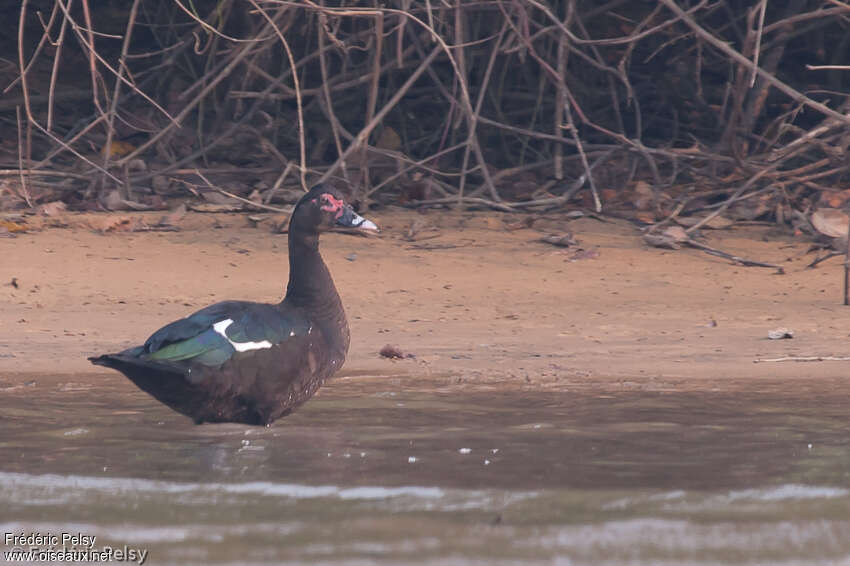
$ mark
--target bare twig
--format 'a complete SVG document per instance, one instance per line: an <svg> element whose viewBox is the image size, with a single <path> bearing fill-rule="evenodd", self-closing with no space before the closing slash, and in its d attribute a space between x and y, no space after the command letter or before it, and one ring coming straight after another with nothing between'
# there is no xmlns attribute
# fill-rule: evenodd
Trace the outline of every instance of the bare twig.
<svg viewBox="0 0 850 566"><path fill-rule="evenodd" d="M437 46L432 51L399 89L396 93L375 116L357 135L340 157L336 161L322 176L319 182L326 182L352 152L359 148L367 140L369 135L378 125L384 117L401 99L415 82L428 67L433 60L440 53L442 48Z"/></svg>
<svg viewBox="0 0 850 566"><path fill-rule="evenodd" d="M20 108L16 108L16 113L18 129L18 162L19 166L18 170L21 186L19 194L25 201L29 207L33 208L33 203L30 197L27 182L23 155L24 151L21 136L22 129Z"/></svg>
<svg viewBox="0 0 850 566"><path fill-rule="evenodd" d="M744 266L761 267L765 267L775 269L778 274L785 274L784 267L778 265L744 258L713 248L690 239L685 242L686 245L702 250L712 255L724 258Z"/></svg>
<svg viewBox="0 0 850 566"><path fill-rule="evenodd" d="M767 358L761 358L754 360L754 363L790 362L810 362L833 361L850 361L850 357L844 356L789 356L791 357Z"/></svg>
<svg viewBox="0 0 850 566"><path fill-rule="evenodd" d="M145 191L153 179L223 159L202 171L240 167L274 185L264 196L268 203L297 168L303 189L317 178L344 177L369 200L412 170L429 174L426 206L452 203L510 211L559 207L586 188L598 210L609 191L630 191L635 179L651 179L653 192L677 204L656 227L685 212L712 211L704 223L742 200L761 197L780 222L846 186L850 99L840 88L846 66L839 56L850 43L840 29L850 18L850 3L830 0L822 6L797 0L782 5L759 0L746 4L696 0L688 7L676 0L639 4L611 0L600 4L535 0L480 0L473 2L402 0L395 4L281 0L223 1L202 15L192 3L127 2L122 30L103 34L91 0L54 0L51 12L38 13L30 0L21 0L16 73L0 106L0 120L19 128L18 154L0 166L14 169L30 199L61 198L93 179ZM370 146L371 134L382 127L397 133L401 143L391 149ZM80 55L87 73L85 91L71 84L69 60ZM528 200L506 201L511 183L533 184ZM805 80L777 70L809 62L814 73ZM110 151L118 138L136 145L125 155ZM797 39L794 62L782 57L788 44ZM152 42L138 42L138 26L144 26ZM774 87L793 100L768 99ZM42 192L52 173L62 181ZM815 124L806 108L824 114ZM605 172L593 167L608 155ZM111 32L121 12L109 15ZM8 73L8 62L0 58L0 71ZM86 96L91 104L67 104ZM426 72L433 83L417 79Z"/></svg>
<svg viewBox="0 0 850 566"><path fill-rule="evenodd" d="M140 0L134 0L130 10L129 20L127 26L122 47L121 56L118 65L118 72L116 78L109 109L106 113L106 141L103 147L103 169L108 171L110 159L112 155L112 144L114 133L114 122L120 97L120 92L125 66L126 57L128 53L133 30L138 12L138 8ZM126 198L130 197L127 193L128 187L126 183L123 186L125 192L122 196Z"/></svg>
<svg viewBox="0 0 850 566"><path fill-rule="evenodd" d="M281 213L290 214L292 211L292 207L286 209L272 206L250 200L220 188L214 185L196 168L193 172L204 181L209 188L223 195L241 202L252 207Z"/></svg>
<svg viewBox="0 0 850 566"><path fill-rule="evenodd" d="M786 94L793 100L802 103L811 108L850 125L850 116L838 113L825 105L806 96L769 73L755 66L745 57L733 49L726 43L718 39L698 24L672 0L659 0L686 23L699 36L736 62L752 70L776 88Z"/></svg>
<svg viewBox="0 0 850 566"><path fill-rule="evenodd" d="M308 189L306 178L307 165L306 164L306 149L303 114L303 106L300 91L300 86L297 72L295 71L296 65L290 46L280 29L266 11L261 8L255 0L248 1L261 13L280 40L286 53L292 73L292 78L296 94L298 125L300 156L300 175L302 186L306 192Z"/></svg>
<svg viewBox="0 0 850 566"><path fill-rule="evenodd" d="M848 223L848 230L844 266L844 305L846 306L850 305L850 223Z"/></svg>

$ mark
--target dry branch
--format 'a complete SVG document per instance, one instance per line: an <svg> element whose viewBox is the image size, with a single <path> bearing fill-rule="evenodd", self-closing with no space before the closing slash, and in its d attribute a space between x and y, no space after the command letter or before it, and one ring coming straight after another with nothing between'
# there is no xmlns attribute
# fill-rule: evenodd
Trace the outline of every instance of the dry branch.
<svg viewBox="0 0 850 566"><path fill-rule="evenodd" d="M96 181L98 196L133 187L135 197L171 196L147 185L178 170L244 169L263 180L242 180L242 190L227 191L243 200L255 183L264 188L263 203L279 197L284 179L297 169L302 186L342 176L366 202L487 207L507 211L566 206L574 198L600 211L640 180L649 183L653 195L675 204L654 211L662 223L697 210L712 210L704 222L755 199L771 199L772 217L783 223L847 187L850 111L848 60L806 46L824 44L846 45L848 5L839 1L812 8L802 0L783 4L764 0L742 7L722 0L587 3L545 0L394 0L381 4L359 0L252 0L241 2L157 0L127 3L125 12L96 10L91 0L56 0L42 16L25 0L21 1L17 34L4 47L17 53L17 70L0 102L0 118L20 133L15 153L0 154L1 167L17 170L16 206L33 206L49 198L77 202ZM53 171L64 180L51 191L31 181ZM422 175L430 176L430 189L419 195L410 186ZM280 166L267 180L260 171L271 163ZM595 166L603 155L606 168Z"/></svg>

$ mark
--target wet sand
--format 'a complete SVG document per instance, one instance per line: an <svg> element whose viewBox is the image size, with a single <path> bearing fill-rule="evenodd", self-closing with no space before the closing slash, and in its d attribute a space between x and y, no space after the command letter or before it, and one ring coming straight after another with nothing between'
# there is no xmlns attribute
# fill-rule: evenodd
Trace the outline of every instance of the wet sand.
<svg viewBox="0 0 850 566"><path fill-rule="evenodd" d="M787 274L778 276L772 270L739 266L694 250L675 251L646 248L636 228L625 222L543 220L534 225L550 231L572 230L582 249L598 253L597 258L575 259L576 252L537 242L539 230L508 230L516 218L486 213L476 214L392 212L372 215L385 231L379 239L337 234L324 235L321 248L342 296L352 328L352 348L342 376L391 371L417 376L504 388L628 387L666 389L758 388L758 379L789 376L806 380L845 376L845 362L753 363L758 359L791 356L843 356L847 350L849 308L841 306L841 260L836 258L811 271L804 268L811 259L807 243L759 226L707 233L709 244L743 256L784 265ZM288 272L285 234L271 234L262 223L258 229L243 216L190 214L181 224L182 231L170 233L97 233L88 226L103 226L103 216L73 214L60 220L68 228L51 228L0 241L0 295L5 303L0 316L0 370L4 374L106 372L88 365L86 356L136 345L163 324L221 299L280 300ZM436 238L410 242L403 239L413 220L439 227ZM388 342L415 357L399 361L382 360L377 352ZM767 341L767 331L783 326L795 331L794 340ZM131 215L155 223L160 215Z"/></svg>

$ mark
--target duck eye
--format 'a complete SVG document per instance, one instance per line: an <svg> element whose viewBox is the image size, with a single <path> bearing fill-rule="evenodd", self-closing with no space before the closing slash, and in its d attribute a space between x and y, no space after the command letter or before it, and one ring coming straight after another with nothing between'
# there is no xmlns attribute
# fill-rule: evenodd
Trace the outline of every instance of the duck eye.
<svg viewBox="0 0 850 566"><path fill-rule="evenodd" d="M332 195L326 194L320 195L321 209L322 210L330 212L335 212L341 210L342 202L336 199Z"/></svg>

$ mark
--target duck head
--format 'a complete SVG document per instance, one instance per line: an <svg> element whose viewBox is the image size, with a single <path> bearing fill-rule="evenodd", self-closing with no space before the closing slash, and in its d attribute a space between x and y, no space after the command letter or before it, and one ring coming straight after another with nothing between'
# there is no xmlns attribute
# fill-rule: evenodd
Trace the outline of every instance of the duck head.
<svg viewBox="0 0 850 566"><path fill-rule="evenodd" d="M327 185L320 184L315 186L298 201L292 214L290 225L291 230L295 230L307 233L317 233L331 229L336 226L375 232L379 231L378 227L372 222L357 214L352 207L344 201L344 197L337 189Z"/></svg>

